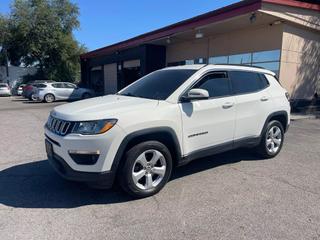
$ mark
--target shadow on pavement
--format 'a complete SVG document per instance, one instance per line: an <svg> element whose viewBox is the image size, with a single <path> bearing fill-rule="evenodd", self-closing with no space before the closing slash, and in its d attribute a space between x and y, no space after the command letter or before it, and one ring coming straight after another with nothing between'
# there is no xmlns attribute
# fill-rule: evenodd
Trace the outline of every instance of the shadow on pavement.
<svg viewBox="0 0 320 240"><path fill-rule="evenodd" d="M14 166L0 171L0 203L11 207L28 208L73 208L86 205L95 204L108 204L132 201L132 198L118 189L100 190L89 188L86 184L65 181L61 177L57 175L46 160L43 160ZM171 180L174 180L189 175L193 174L219 166L234 163L244 160L260 160L255 157L247 150L236 150L208 158L200 159L182 167L175 169Z"/></svg>

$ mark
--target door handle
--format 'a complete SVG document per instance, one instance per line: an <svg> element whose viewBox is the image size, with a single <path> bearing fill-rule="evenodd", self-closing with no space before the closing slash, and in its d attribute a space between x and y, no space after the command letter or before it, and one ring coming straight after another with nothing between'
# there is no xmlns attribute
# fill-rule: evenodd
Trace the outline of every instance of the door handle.
<svg viewBox="0 0 320 240"><path fill-rule="evenodd" d="M234 104L233 102L227 102L225 103L221 106L225 109L231 108Z"/></svg>
<svg viewBox="0 0 320 240"><path fill-rule="evenodd" d="M260 100L263 101L268 101L268 97L267 96L263 96L263 98L262 96Z"/></svg>

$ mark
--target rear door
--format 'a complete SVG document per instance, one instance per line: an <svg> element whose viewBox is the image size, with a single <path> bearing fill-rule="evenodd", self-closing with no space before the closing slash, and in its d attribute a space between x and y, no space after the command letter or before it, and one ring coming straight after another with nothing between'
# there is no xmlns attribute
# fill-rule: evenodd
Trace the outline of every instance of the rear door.
<svg viewBox="0 0 320 240"><path fill-rule="evenodd" d="M259 73L246 71L230 71L229 74L231 81L233 93L235 95L236 107L236 124L234 137L236 141L237 140L246 138L251 137L255 137L259 136L266 119L272 110L272 100L268 90L269 84L267 80L264 75Z"/></svg>
<svg viewBox="0 0 320 240"><path fill-rule="evenodd" d="M74 84L68 83L64 83L64 93L66 98L71 99L79 98L79 94L77 90L76 91L76 86Z"/></svg>
<svg viewBox="0 0 320 240"><path fill-rule="evenodd" d="M196 100L189 102L183 102L179 104L182 115L184 151L187 155L195 151L209 147L212 147L221 144L229 144L231 146L233 142L233 138L235 123L235 100L231 92L230 81L229 81L227 72L211 72L202 77L202 79L191 88L198 88L207 90L209 94L209 99L201 100Z"/></svg>
<svg viewBox="0 0 320 240"><path fill-rule="evenodd" d="M52 84L53 90L53 92L56 99L62 100L67 98L66 95L65 91L64 90L64 83L54 83Z"/></svg>

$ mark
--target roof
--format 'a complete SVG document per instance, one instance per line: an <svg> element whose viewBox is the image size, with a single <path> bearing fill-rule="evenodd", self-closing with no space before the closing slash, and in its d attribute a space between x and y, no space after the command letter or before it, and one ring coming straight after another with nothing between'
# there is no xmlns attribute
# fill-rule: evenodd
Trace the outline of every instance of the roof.
<svg viewBox="0 0 320 240"><path fill-rule="evenodd" d="M112 53L121 50L140 45L146 43L150 41L167 37L175 33L198 27L212 23L221 21L230 18L252 12L257 10L261 8L262 3L268 3L288 6L301 8L315 10L320 10L320 4L312 3L317 1L312 1L282 0L244 0L210 12L200 15L194 17L171 25L140 35L118 43L94 50L81 55L81 59L96 57Z"/></svg>

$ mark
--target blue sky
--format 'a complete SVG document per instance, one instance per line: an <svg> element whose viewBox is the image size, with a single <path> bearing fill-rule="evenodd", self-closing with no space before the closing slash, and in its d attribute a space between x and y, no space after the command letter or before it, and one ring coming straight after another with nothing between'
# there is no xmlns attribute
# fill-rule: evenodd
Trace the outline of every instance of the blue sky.
<svg viewBox="0 0 320 240"><path fill-rule="evenodd" d="M81 28L74 33L78 41L86 46L90 50L106 46L135 36L194 16L225 6L240 1L238 0L203 0L199 1L193 0L163 0L159 1L151 0L118 0L114 1L110 0L71 0L77 3L80 9L80 18ZM8 13L11 0L0 0L0 13Z"/></svg>

